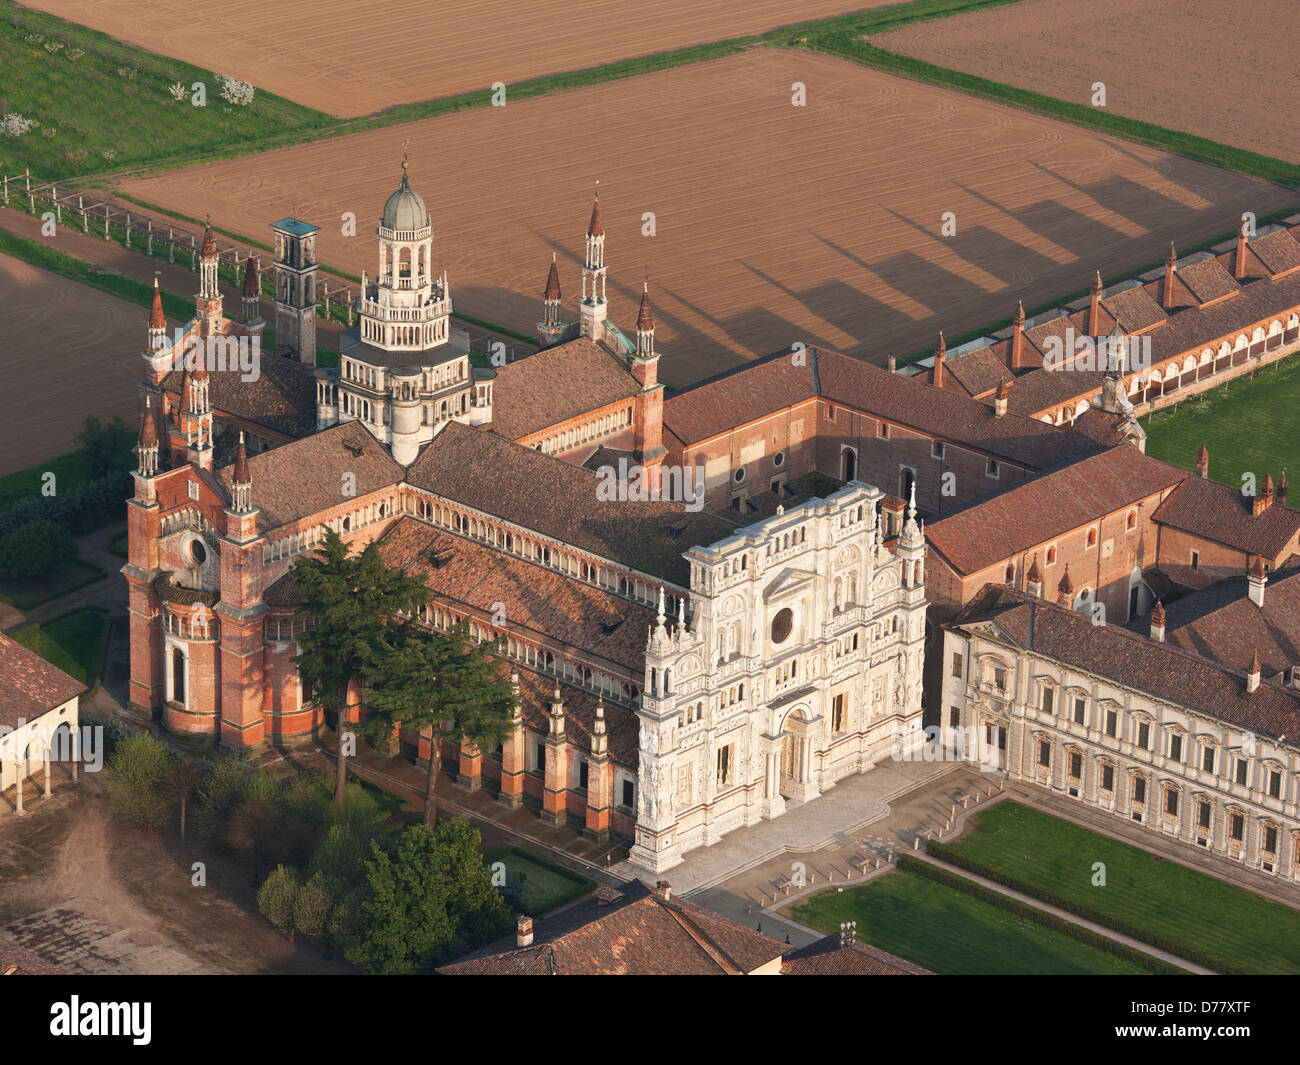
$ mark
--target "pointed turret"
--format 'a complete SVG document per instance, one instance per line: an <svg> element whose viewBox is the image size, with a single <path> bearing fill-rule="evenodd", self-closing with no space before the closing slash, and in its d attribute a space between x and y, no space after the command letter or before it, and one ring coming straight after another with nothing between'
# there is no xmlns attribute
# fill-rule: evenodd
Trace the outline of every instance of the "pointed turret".
<svg viewBox="0 0 1300 1065"><path fill-rule="evenodd" d="M643 282L643 293L640 303L636 324L636 354L638 358L644 359L653 358L655 354L654 344L655 321L648 291L648 279Z"/></svg>
<svg viewBox="0 0 1300 1065"><path fill-rule="evenodd" d="M1058 595L1057 602L1062 605L1071 606L1073 595L1073 587L1069 573L1069 565L1067 564L1062 577L1058 585Z"/></svg>
<svg viewBox="0 0 1300 1065"><path fill-rule="evenodd" d="M159 442L150 398L146 396L146 406L142 419L137 452L137 471L141 477L152 477L157 473L158 465Z"/></svg>
<svg viewBox="0 0 1300 1065"><path fill-rule="evenodd" d="M246 513L252 509L251 498L252 478L246 448L244 434L241 430L237 448L232 479L232 509L237 513Z"/></svg>
<svg viewBox="0 0 1300 1065"><path fill-rule="evenodd" d="M1261 684L1262 676L1262 667L1257 646L1253 649L1253 655L1247 678L1246 691L1252 693L1258 690Z"/></svg>
<svg viewBox="0 0 1300 1065"><path fill-rule="evenodd" d="M1031 565L1026 576L1026 590L1030 595L1037 596L1041 596L1042 588L1042 576L1038 559L1038 554L1034 553Z"/></svg>
<svg viewBox="0 0 1300 1065"><path fill-rule="evenodd" d="M606 316L606 280L607 270L604 252L604 236L599 204L597 183L591 217L586 236L583 270L583 292L580 307L580 334L600 341L604 336Z"/></svg>

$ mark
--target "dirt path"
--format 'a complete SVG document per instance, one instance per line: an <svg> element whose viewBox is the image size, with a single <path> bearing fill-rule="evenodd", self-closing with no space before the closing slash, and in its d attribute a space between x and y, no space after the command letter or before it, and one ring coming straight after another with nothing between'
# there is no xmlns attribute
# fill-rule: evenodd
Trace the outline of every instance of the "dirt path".
<svg viewBox="0 0 1300 1065"><path fill-rule="evenodd" d="M0 816L0 846L16 847L23 858L7 864L0 891L0 931L71 972L181 974L351 971L345 962L327 961L312 947L299 944L296 950L258 916L237 903L228 889L238 884L243 895L250 894L241 880L248 875L208 847L191 843L170 852L158 838L130 831L110 817L99 778L85 776L80 788L65 786L49 799L32 799L28 816L20 823L10 815ZM192 884L194 861L206 864L207 886Z"/></svg>

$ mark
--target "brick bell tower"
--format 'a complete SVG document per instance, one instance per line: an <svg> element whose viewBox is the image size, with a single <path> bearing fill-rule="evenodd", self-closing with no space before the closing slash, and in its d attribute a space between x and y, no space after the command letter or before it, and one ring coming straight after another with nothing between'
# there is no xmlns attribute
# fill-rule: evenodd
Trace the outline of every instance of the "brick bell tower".
<svg viewBox="0 0 1300 1065"><path fill-rule="evenodd" d="M318 265L316 254L316 238L319 228L289 216L272 224L275 252L274 267L276 275L275 294L275 327L277 347L290 349L298 360L309 365L316 365L316 276Z"/></svg>
<svg viewBox="0 0 1300 1065"><path fill-rule="evenodd" d="M636 349L629 359L629 371L642 387L636 401L635 428L635 453L637 461L650 471L657 488L659 467L668 449L662 444L663 385L657 381L657 366L659 358L654 345L655 320L649 296L648 279L643 282L643 291L636 323Z"/></svg>
<svg viewBox="0 0 1300 1065"><path fill-rule="evenodd" d="M121 569L127 582L130 671L127 716L144 724L152 721L155 708L163 702L163 641L159 621L160 603L151 583L159 571L158 543L161 533L161 508L157 493L157 476L159 472L159 440L150 396L146 398L137 451L137 468L133 474L134 496L126 501L128 533L128 561Z"/></svg>
<svg viewBox="0 0 1300 1065"><path fill-rule="evenodd" d="M585 257L582 269L583 281L583 293L580 305L580 335L597 340L602 339L607 315L606 282L607 270L604 251L604 235L597 189L587 232Z"/></svg>

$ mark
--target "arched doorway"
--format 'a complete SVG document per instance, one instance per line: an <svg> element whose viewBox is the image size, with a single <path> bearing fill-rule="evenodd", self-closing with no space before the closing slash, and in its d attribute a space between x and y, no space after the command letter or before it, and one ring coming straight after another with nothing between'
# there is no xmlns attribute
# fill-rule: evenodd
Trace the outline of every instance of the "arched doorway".
<svg viewBox="0 0 1300 1065"><path fill-rule="evenodd" d="M783 737L781 750L779 791L782 796L792 799L806 799L806 786L810 777L811 745L813 741L804 712L796 708L787 717L783 726Z"/></svg>
<svg viewBox="0 0 1300 1065"><path fill-rule="evenodd" d="M900 488L900 498L905 501L909 500L911 496L915 480L914 472L910 468L903 467L900 472L899 482Z"/></svg>
<svg viewBox="0 0 1300 1065"><path fill-rule="evenodd" d="M845 447L842 450L842 462L841 479L846 482L855 480L857 472L857 455L853 448Z"/></svg>

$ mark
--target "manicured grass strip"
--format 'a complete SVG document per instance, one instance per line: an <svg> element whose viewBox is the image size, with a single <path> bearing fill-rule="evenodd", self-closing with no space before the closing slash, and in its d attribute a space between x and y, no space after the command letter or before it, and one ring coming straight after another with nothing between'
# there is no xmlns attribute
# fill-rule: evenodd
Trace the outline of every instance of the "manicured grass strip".
<svg viewBox="0 0 1300 1065"><path fill-rule="evenodd" d="M93 689L98 688L102 675L111 621L105 613L94 609L81 609L44 623L23 628L13 634L14 639L49 662Z"/></svg>
<svg viewBox="0 0 1300 1065"><path fill-rule="evenodd" d="M1145 453L1185 469L1194 469L1202 442L1210 449L1210 478L1240 489L1244 472L1256 475L1257 490L1262 491L1266 472L1272 474L1276 483L1283 468L1289 471L1289 480L1300 470L1300 435L1296 431L1296 411L1300 409L1300 358L1294 355L1151 415L1141 420L1148 435Z"/></svg>
<svg viewBox="0 0 1300 1065"><path fill-rule="evenodd" d="M788 911L793 918L829 934L838 931L841 922L856 921L858 938L939 974L972 975L1140 974L1147 971L1132 962L1053 929L1030 917L1022 916L930 878L899 869L859 887L818 893Z"/></svg>
<svg viewBox="0 0 1300 1065"><path fill-rule="evenodd" d="M996 907L1029 919L1085 943L1129 961L1152 973L1164 975L1189 975L1187 970L1075 923L1035 907L909 854L903 853L897 857L898 868L974 896Z"/></svg>
<svg viewBox="0 0 1300 1065"><path fill-rule="evenodd" d="M0 253L4 253L61 276L87 285L144 307L151 306L153 293L152 285L108 271L34 240L15 235L0 228ZM162 299L165 312L172 317L187 320L194 316L194 304L163 290Z"/></svg>
<svg viewBox="0 0 1300 1065"><path fill-rule="evenodd" d="M338 124L333 117L258 89L252 104L236 107L221 98L217 74L180 60L154 54L99 32L7 0L0 0L0 112L17 112L42 124L16 138L0 137L0 171L11 176L29 166L35 178L51 180L173 160L217 158L309 139ZM206 107L171 97L167 87L179 82L188 89L197 81L206 84Z"/></svg>
<svg viewBox="0 0 1300 1065"><path fill-rule="evenodd" d="M536 917L587 894L595 888L595 882L584 876L550 861L534 853L512 846L508 846L486 858L489 865L499 862L503 864L508 885L521 893L523 906L529 915Z"/></svg>
<svg viewBox="0 0 1300 1065"><path fill-rule="evenodd" d="M932 855L1221 973L1300 973L1300 912L1141 849L1016 803L1004 802L975 816L967 833L954 842L928 844ZM1105 867L1105 886L1092 886L1098 862Z"/></svg>
<svg viewBox="0 0 1300 1065"><path fill-rule="evenodd" d="M82 587L93 583L107 576L107 571L96 565L78 559L55 566L46 576L35 578L0 576L0 599L22 610L28 610Z"/></svg>

